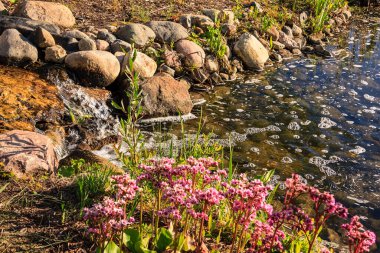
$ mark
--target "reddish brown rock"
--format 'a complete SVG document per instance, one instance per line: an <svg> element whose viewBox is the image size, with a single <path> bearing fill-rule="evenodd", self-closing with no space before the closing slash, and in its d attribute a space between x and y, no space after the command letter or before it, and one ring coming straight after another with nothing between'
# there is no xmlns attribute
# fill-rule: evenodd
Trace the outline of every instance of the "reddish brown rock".
<svg viewBox="0 0 380 253"><path fill-rule="evenodd" d="M188 89L187 85L174 79L173 77L168 74L164 73L159 73L145 82L142 86L144 97L144 101L145 111L147 115L152 116L166 116L181 113L182 115L187 114L191 112L193 106Z"/></svg>
<svg viewBox="0 0 380 253"><path fill-rule="evenodd" d="M2 147L0 150L0 162L4 164L2 170L10 173L19 178L32 175L32 174L45 173L54 173L58 166L58 161L54 149L53 141L48 137L38 133L18 130L14 130L0 135L0 146Z"/></svg>

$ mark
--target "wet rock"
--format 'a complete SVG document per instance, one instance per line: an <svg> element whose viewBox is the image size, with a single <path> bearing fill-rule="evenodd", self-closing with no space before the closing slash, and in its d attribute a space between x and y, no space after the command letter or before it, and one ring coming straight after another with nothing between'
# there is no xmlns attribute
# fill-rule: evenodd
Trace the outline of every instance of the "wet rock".
<svg viewBox="0 0 380 253"><path fill-rule="evenodd" d="M293 38L293 35L292 28L288 27L290 26L285 26L282 28L282 32L284 32L289 38Z"/></svg>
<svg viewBox="0 0 380 253"><path fill-rule="evenodd" d="M308 39L311 44L316 45L323 45L322 38L323 40L324 36L322 32L318 32L320 33L316 33L309 35Z"/></svg>
<svg viewBox="0 0 380 253"><path fill-rule="evenodd" d="M174 79L174 78L167 74L163 73L159 73L142 84L142 89L144 97L144 105L145 113L150 116L166 116L181 113L182 115L187 114L191 112L193 106L188 89L187 85Z"/></svg>
<svg viewBox="0 0 380 253"><path fill-rule="evenodd" d="M131 44L122 40L117 39L110 45L111 51L112 53L119 52L129 52L132 48Z"/></svg>
<svg viewBox="0 0 380 253"><path fill-rule="evenodd" d="M233 59L231 62L232 67L236 67L237 71L243 72L244 71L243 67L242 62L237 59Z"/></svg>
<svg viewBox="0 0 380 253"><path fill-rule="evenodd" d="M293 39L295 40L294 41L297 43L299 49L300 48L304 48L302 47L306 46L306 42L307 42L305 38L303 37L297 37Z"/></svg>
<svg viewBox="0 0 380 253"><path fill-rule="evenodd" d="M220 75L216 72L215 72L211 74L210 79L211 82L216 85L222 85L224 83L223 80Z"/></svg>
<svg viewBox="0 0 380 253"><path fill-rule="evenodd" d="M35 20L49 22L60 26L69 28L75 25L75 18L69 8L68 8L62 4L58 3L41 1L24 1L18 5L13 13L14 16L18 16L28 18Z"/></svg>
<svg viewBox="0 0 380 253"><path fill-rule="evenodd" d="M205 60L205 64L204 65L206 70L210 73L218 72L219 68L219 66L218 61L216 57L211 55L208 55Z"/></svg>
<svg viewBox="0 0 380 253"><path fill-rule="evenodd" d="M168 74L172 76L173 78L175 75L175 70L171 68L164 64L165 65L161 65L159 68L159 72L167 73Z"/></svg>
<svg viewBox="0 0 380 253"><path fill-rule="evenodd" d="M278 62L282 62L282 56L280 54L273 52L272 52L270 56L270 60L271 59L274 61Z"/></svg>
<svg viewBox="0 0 380 253"><path fill-rule="evenodd" d="M5 64L16 65L23 65L33 63L37 61L38 57L38 52L37 48L32 45L24 36L15 29L9 29L4 31L0 37L0 62Z"/></svg>
<svg viewBox="0 0 380 253"><path fill-rule="evenodd" d="M89 39L84 38L79 41L78 46L80 51L86 51L97 50L97 47L95 41L92 41L94 40L87 38Z"/></svg>
<svg viewBox="0 0 380 253"><path fill-rule="evenodd" d="M332 57L332 54L328 51L321 45L315 45L314 48L314 52L319 55L321 56L328 57Z"/></svg>
<svg viewBox="0 0 380 253"><path fill-rule="evenodd" d="M294 24L293 23L292 29L292 33L294 37L298 37L302 36L303 31L302 30L301 28Z"/></svg>
<svg viewBox="0 0 380 253"><path fill-rule="evenodd" d="M212 27L215 25L212 19L205 15L187 14L180 16L180 22L183 27L188 28L188 29L193 27L194 26L199 27L203 29L207 29L210 25Z"/></svg>
<svg viewBox="0 0 380 253"><path fill-rule="evenodd" d="M302 49L303 53L310 54L314 53L314 48L311 46L304 46Z"/></svg>
<svg viewBox="0 0 380 253"><path fill-rule="evenodd" d="M302 12L299 17L300 24L303 26L304 25L305 25L308 18L308 14L306 12Z"/></svg>
<svg viewBox="0 0 380 253"><path fill-rule="evenodd" d="M205 57L205 53L203 49L197 44L196 43L189 40L179 40L175 45L175 49L183 58L184 66L191 68L199 68L203 66L204 65Z"/></svg>
<svg viewBox="0 0 380 253"><path fill-rule="evenodd" d="M234 47L234 51L237 56L243 61L246 66L250 68L261 69L263 68L266 61L268 60L269 56L268 52L262 44L252 35L248 33L246 33L241 36L237 42Z"/></svg>
<svg viewBox="0 0 380 253"><path fill-rule="evenodd" d="M284 49L285 47L285 45L277 41L275 41L271 44L273 44L273 49L278 50Z"/></svg>
<svg viewBox="0 0 380 253"><path fill-rule="evenodd" d="M206 9L202 10L202 13L208 17L213 21L215 22L219 17L220 11L221 10L213 9Z"/></svg>
<svg viewBox="0 0 380 253"><path fill-rule="evenodd" d="M210 76L208 72L203 69L199 68L200 69L195 69L191 71L191 75L192 79L198 83L204 83L209 77Z"/></svg>
<svg viewBox="0 0 380 253"><path fill-rule="evenodd" d="M284 33L285 32L280 31L280 35L279 40L280 43L284 44L286 49L291 50L295 48L299 48L299 45L290 37Z"/></svg>
<svg viewBox="0 0 380 253"><path fill-rule="evenodd" d="M41 173L55 173L58 167L58 161L54 149L53 143L48 137L38 133L18 130L14 130L0 135L0 146L2 147L0 150L0 160L4 165L3 170L12 174L19 178L30 176Z"/></svg>
<svg viewBox="0 0 380 253"><path fill-rule="evenodd" d="M42 48L50 47L55 45L55 40L53 36L46 30L43 28L39 27L36 31L33 39L34 43L37 47Z"/></svg>
<svg viewBox="0 0 380 253"><path fill-rule="evenodd" d="M148 78L152 77L155 73L157 69L157 63L151 58L145 54L140 52L137 52L135 61L133 63L133 67L136 72L139 73L139 77L144 78ZM124 72L129 65L129 60L131 56L132 58L133 51L130 51L124 58L122 65L122 72Z"/></svg>
<svg viewBox="0 0 380 253"><path fill-rule="evenodd" d="M17 129L30 131L34 131L36 124L43 122L48 126L58 124L61 120L64 109L64 105L58 94L58 90L56 86L50 84L43 80L36 74L23 69L3 66L0 69L0 132Z"/></svg>
<svg viewBox="0 0 380 253"><path fill-rule="evenodd" d="M67 54L65 50L65 49L58 45L57 45L50 47L46 48L45 53L45 61L48 62L59 63L63 63L65 58Z"/></svg>
<svg viewBox="0 0 380 253"><path fill-rule="evenodd" d="M285 49L281 49L280 51L279 49L279 53L283 59L289 59L293 57L293 55L290 51Z"/></svg>
<svg viewBox="0 0 380 253"><path fill-rule="evenodd" d="M279 38L279 32L275 26L271 26L266 32L268 36L272 38L272 41L277 41Z"/></svg>
<svg viewBox="0 0 380 253"><path fill-rule="evenodd" d="M72 30L66 31L63 33L63 37L64 36L77 39L78 40L85 39L89 39L89 36L83 32L80 31L76 29Z"/></svg>
<svg viewBox="0 0 380 253"><path fill-rule="evenodd" d="M65 64L69 69L73 71L83 86L100 86L105 87L111 84L118 76L120 72L120 66L119 62L116 57L112 54L108 52L102 51L79 51L81 52L70 53L65 59Z"/></svg>
<svg viewBox="0 0 380 253"><path fill-rule="evenodd" d="M111 44L112 43L117 39L116 36L111 33L106 29L99 29L97 35L97 39L104 40Z"/></svg>
<svg viewBox="0 0 380 253"><path fill-rule="evenodd" d="M146 25L152 29L156 35L156 40L159 42L163 43L167 43L169 44L174 42L174 43L182 39L185 39L189 37L187 30L181 25L177 23L168 21L151 21L146 24Z"/></svg>
<svg viewBox="0 0 380 253"><path fill-rule="evenodd" d="M102 51L107 51L111 48L110 47L109 43L105 40L97 39L95 42L96 46L96 49Z"/></svg>
<svg viewBox="0 0 380 253"><path fill-rule="evenodd" d="M302 53L300 49L296 48L292 50L293 55L299 56L303 54Z"/></svg>
<svg viewBox="0 0 380 253"><path fill-rule="evenodd" d="M234 24L223 24L221 27L221 31L223 35L229 37L235 35L237 33L237 29L238 29L236 25Z"/></svg>
<svg viewBox="0 0 380 253"><path fill-rule="evenodd" d="M141 48L148 44L149 42L154 41L154 40L156 36L153 30L147 26L142 24L131 23L121 27L117 30L116 35L119 39L126 41L131 44L135 44L137 48Z"/></svg>
<svg viewBox="0 0 380 253"><path fill-rule="evenodd" d="M16 29L25 36L28 36L32 34L36 29L40 27L43 28L51 33L55 34L59 34L61 32L60 31L59 27L53 24L46 22L40 21L36 21L26 18L0 15L0 33L7 29Z"/></svg>

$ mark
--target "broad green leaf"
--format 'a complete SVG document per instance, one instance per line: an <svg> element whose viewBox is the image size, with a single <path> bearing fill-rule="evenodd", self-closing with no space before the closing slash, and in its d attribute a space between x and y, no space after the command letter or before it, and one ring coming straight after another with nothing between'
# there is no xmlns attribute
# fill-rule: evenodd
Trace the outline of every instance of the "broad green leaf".
<svg viewBox="0 0 380 253"><path fill-rule="evenodd" d="M107 243L106 247L105 247L103 252L101 250L99 247L96 249L96 253L116 253L121 253L121 249L112 241L111 241Z"/></svg>
<svg viewBox="0 0 380 253"><path fill-rule="evenodd" d="M160 228L156 247L158 248L156 249L160 252L164 251L173 241L173 236L171 232L165 228Z"/></svg>
<svg viewBox="0 0 380 253"><path fill-rule="evenodd" d="M136 243L137 244L140 240L141 242L141 237L139 231L135 229L125 229L123 235L123 242L130 250L134 251ZM125 236L125 240L124 238Z"/></svg>
<svg viewBox="0 0 380 253"><path fill-rule="evenodd" d="M147 248L143 246L143 242L142 241L138 241L134 246L134 252L139 253L157 253L156 251L147 249Z"/></svg>

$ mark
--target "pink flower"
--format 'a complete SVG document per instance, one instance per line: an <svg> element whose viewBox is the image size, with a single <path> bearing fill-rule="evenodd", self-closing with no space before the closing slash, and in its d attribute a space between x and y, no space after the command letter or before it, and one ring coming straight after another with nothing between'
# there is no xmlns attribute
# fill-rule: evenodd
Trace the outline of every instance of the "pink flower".
<svg viewBox="0 0 380 253"><path fill-rule="evenodd" d="M370 247L376 242L376 236L372 231L366 230L365 230L363 225L359 222L359 218L358 216L354 216L349 224L344 224L343 223L342 228L346 231L345 234L348 238L350 252L361 253L370 251Z"/></svg>

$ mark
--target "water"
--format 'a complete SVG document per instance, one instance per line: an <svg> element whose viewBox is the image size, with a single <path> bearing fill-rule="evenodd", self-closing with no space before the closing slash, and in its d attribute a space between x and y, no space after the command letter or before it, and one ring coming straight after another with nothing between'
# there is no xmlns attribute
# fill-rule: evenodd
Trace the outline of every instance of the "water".
<svg viewBox="0 0 380 253"><path fill-rule="evenodd" d="M193 113L198 116L202 113L206 123L203 131L215 133L214 138L227 146L232 143L235 153L235 160L238 164L239 170L251 174L258 174L271 169L276 169L276 181L281 184L285 178L295 172L301 174L308 183L332 192L349 208L351 213L367 217L365 224L380 234L380 39L380 21L376 17L371 20L358 20L353 23L350 30L335 41L328 48L334 56L328 59L314 57L308 58L294 59L284 64L268 70L264 73L249 75L236 83L216 88L214 93L209 94L201 93L192 95L200 101L204 100L208 102L196 106ZM198 120L189 120L185 125L186 129L195 132ZM173 128L171 132L179 132L179 125L163 124L163 130Z"/></svg>

